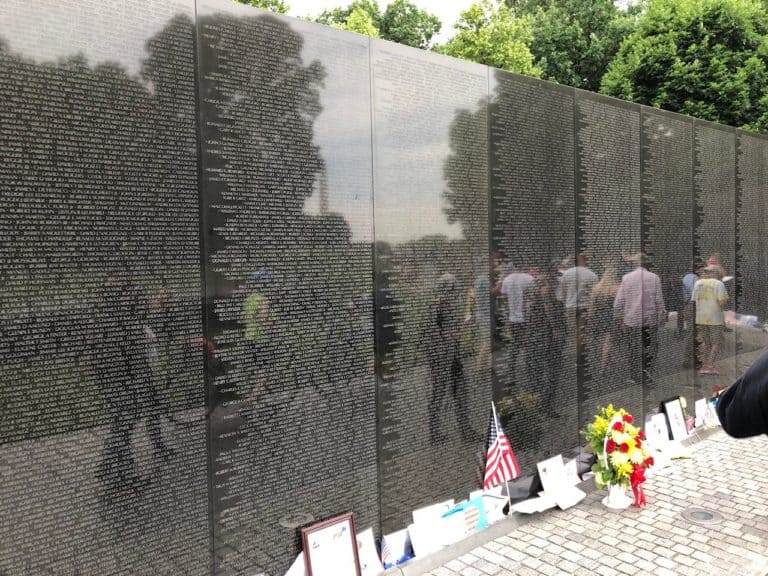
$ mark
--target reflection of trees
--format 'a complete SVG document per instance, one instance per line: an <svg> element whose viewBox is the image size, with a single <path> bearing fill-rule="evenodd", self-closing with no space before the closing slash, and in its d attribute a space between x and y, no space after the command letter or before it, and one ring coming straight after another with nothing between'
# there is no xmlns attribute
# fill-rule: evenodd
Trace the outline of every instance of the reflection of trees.
<svg viewBox="0 0 768 576"><path fill-rule="evenodd" d="M126 266L135 283L154 290L163 279L170 288L190 296L174 314L175 329L182 334L199 333L199 320L192 315L199 309L198 199L196 185L196 154L194 88L193 25L189 18L177 15L146 45L149 52L140 78L130 76L120 65L112 63L89 65L82 56L72 56L54 63L38 63L11 52L7 45L0 43L0 112L3 185L0 227L4 233L0 262L0 301L6 317L0 324L6 362L26 390L24 398L10 397L6 401L23 425L12 431L2 430L2 437L56 432L92 423L100 418L92 387L75 360L87 350L88 339L98 335L98 327L89 325L93 294L107 272L119 263ZM24 418L31 406L46 404L50 418ZM23 332L31 333L33 346L21 342ZM59 430L51 427L60 412ZM6 322L12 319L17 332Z"/></svg>
<svg viewBox="0 0 768 576"><path fill-rule="evenodd" d="M206 38L201 47L202 80L205 123L203 127L204 187L211 210L211 225L217 229L212 257L227 266L215 279L219 296L237 288L259 267L268 267L277 277L277 292L272 310L276 336L283 354L272 375L272 391L295 391L296 387L310 385L326 394L338 393L355 373L352 364L361 360L365 344L358 329L366 309L360 310L355 305L367 293L370 306L370 246L352 246L350 227L340 214L326 213L315 216L304 213L304 204L320 181L325 164L314 141L313 123L321 111L320 95L326 70L318 60L305 65L302 59L303 39L283 21L267 16L240 18L218 13L199 22Z"/></svg>

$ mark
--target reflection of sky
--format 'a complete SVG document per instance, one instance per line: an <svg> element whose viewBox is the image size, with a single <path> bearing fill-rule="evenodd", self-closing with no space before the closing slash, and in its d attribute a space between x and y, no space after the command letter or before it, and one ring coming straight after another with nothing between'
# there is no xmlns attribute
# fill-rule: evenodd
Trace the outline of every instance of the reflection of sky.
<svg viewBox="0 0 768 576"><path fill-rule="evenodd" d="M320 93L322 110L313 126L315 143L320 147L320 153L326 164L328 211L341 214L351 228L353 241L371 242L373 236L372 223L370 91L368 39L358 35L310 25L292 20L292 26L298 33L303 33L304 43L303 57L305 66L318 59L327 73ZM306 202L305 211L317 214L320 210L320 179L317 180L313 196Z"/></svg>
<svg viewBox="0 0 768 576"><path fill-rule="evenodd" d="M376 171L375 176L376 198L376 237L387 242L400 242L438 234L453 238L462 238L462 231L459 223L449 224L444 210L446 205L443 195L446 188L444 169L446 159L450 156L450 128L460 110L474 110L480 100L487 95L487 68L377 40L374 44L375 134Z"/></svg>
<svg viewBox="0 0 768 576"><path fill-rule="evenodd" d="M146 0L86 2L78 0L0 0L0 38L4 39L12 52L37 61L53 61L79 54L84 55L90 66L106 62L117 62L132 76L139 74L141 62L147 57L146 42L164 27L170 19L179 14L193 15L194 0Z"/></svg>

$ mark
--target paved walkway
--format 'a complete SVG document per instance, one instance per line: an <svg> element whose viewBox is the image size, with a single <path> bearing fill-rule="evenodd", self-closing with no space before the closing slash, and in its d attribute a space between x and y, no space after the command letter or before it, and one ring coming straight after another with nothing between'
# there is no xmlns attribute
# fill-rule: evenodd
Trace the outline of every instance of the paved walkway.
<svg viewBox="0 0 768 576"><path fill-rule="evenodd" d="M669 467L658 471L645 483L648 505L645 509L609 510L599 502L606 492L593 492L580 504L566 511L552 510L532 518L506 534L427 572L404 568L403 572L408 575L421 573L430 576L566 576L633 576L646 575L669 576L768 576L768 438L762 437L738 441L718 430L689 445L692 458L674 461ZM693 506L722 514L722 523L703 526L687 520L680 513Z"/></svg>

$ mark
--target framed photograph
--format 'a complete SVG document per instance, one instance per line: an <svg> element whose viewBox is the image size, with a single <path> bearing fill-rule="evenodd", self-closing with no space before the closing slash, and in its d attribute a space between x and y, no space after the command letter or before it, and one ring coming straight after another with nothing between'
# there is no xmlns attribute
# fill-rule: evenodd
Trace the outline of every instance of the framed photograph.
<svg viewBox="0 0 768 576"><path fill-rule="evenodd" d="M686 439L689 435L686 425L681 403L679 397L675 397L662 402L664 410L666 415L673 440L680 441Z"/></svg>
<svg viewBox="0 0 768 576"><path fill-rule="evenodd" d="M361 572L358 554L358 547L354 523L353 514L350 512L301 529L301 533L306 571L307 576L361 576Z"/></svg>

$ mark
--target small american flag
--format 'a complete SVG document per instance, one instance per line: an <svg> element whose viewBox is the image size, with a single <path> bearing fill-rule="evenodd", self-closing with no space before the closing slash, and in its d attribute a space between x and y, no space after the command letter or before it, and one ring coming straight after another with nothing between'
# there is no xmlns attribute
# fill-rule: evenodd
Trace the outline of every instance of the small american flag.
<svg viewBox="0 0 768 576"><path fill-rule="evenodd" d="M496 413L495 408L492 403L492 410L485 473L483 485L483 489L487 490L504 482L517 478L520 474L519 466L508 439L503 430Z"/></svg>
<svg viewBox="0 0 768 576"><path fill-rule="evenodd" d="M392 556L391 549L385 537L382 537L381 546L381 561L385 568L387 568L392 565Z"/></svg>

